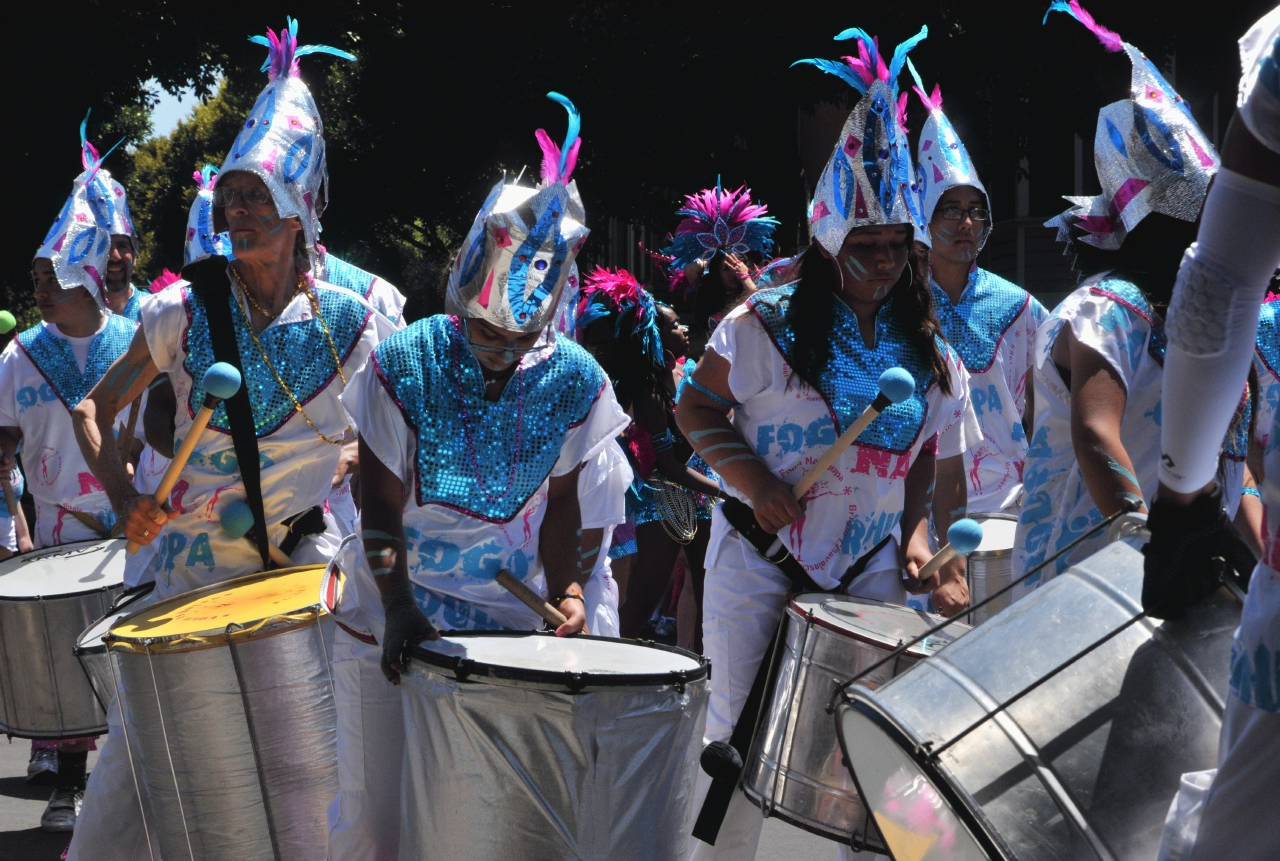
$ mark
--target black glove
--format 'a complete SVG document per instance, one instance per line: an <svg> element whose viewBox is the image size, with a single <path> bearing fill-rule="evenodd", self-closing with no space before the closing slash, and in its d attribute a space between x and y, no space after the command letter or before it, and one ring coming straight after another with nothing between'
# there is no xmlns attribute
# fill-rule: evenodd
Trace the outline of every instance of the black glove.
<svg viewBox="0 0 1280 861"><path fill-rule="evenodd" d="M415 645L423 640L439 640L439 635L417 604L409 581L399 581L388 587L382 595L385 618L381 667L385 677L394 684L399 684L399 673L403 666L402 653L406 647Z"/></svg>
<svg viewBox="0 0 1280 861"><path fill-rule="evenodd" d="M1257 560L1222 508L1222 490L1216 487L1211 493L1201 495L1186 506L1156 499L1150 510L1148 525L1152 538L1142 549L1145 558L1142 597L1143 608L1150 617L1161 619L1177 618L1217 589L1228 576L1245 588Z"/></svg>

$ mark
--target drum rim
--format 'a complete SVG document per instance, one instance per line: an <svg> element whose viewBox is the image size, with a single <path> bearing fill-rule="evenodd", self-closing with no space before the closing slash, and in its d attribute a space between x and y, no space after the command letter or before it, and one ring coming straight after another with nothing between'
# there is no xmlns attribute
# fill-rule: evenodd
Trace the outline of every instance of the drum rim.
<svg viewBox="0 0 1280 861"><path fill-rule="evenodd" d="M982 551L976 550L969 554L971 558L992 559L1011 556L1013 552L1013 547ZM1002 512L989 513L972 518L980 524L989 520L1011 521L1016 524L1019 520L1018 516L1006 514Z"/></svg>
<svg viewBox="0 0 1280 861"><path fill-rule="evenodd" d="M698 666L693 669L641 674L594 674L507 667L433 652L416 644L405 649L406 655L434 669L442 669L453 673L455 681L462 683L474 677L548 685L567 690L571 694L603 688L629 688L674 685L680 686L710 678L710 661L706 657L672 646L659 643L579 634L572 639L621 643L676 654L695 660ZM441 631L442 637L458 638L557 637L553 631Z"/></svg>
<svg viewBox="0 0 1280 861"><path fill-rule="evenodd" d="M855 686L842 697L835 710L836 734L846 766L861 797L867 799L856 772L852 767L843 731L843 714L849 710L856 710L881 729L889 740L900 748L948 804L951 811L966 827L975 841L992 861L1014 861L1014 854L1004 845L997 832L986 820L980 808L972 804L965 793L955 785L941 766L921 754L921 745L876 701L868 690ZM873 818L874 814L868 803L868 817Z"/></svg>
<svg viewBox="0 0 1280 861"><path fill-rule="evenodd" d="M155 585L154 580L136 586L124 591L115 599L105 615L92 622L77 638L73 645L73 654L78 657L105 654L107 650L105 636L109 633L112 626L107 627L97 645L91 647L82 645L85 636L107 618L136 601L144 598L153 592ZM125 615L121 615L116 622L123 619Z"/></svg>
<svg viewBox="0 0 1280 861"><path fill-rule="evenodd" d="M83 597L122 587L123 583L123 573L121 581L75 592L58 593L27 596L16 596L0 595L0 603L15 603L35 601L47 601ZM16 554L2 561L6 562L38 554L55 555L55 551L63 551L81 545L99 545L117 541L124 542L123 538L109 538L107 539L93 539L35 549L21 554ZM0 574L0 583L3 583L3 578L8 574Z"/></svg>
<svg viewBox="0 0 1280 861"><path fill-rule="evenodd" d="M238 642L286 633L297 628L319 623L322 618L331 615L324 606L318 586L315 600L312 604L278 612L231 631L229 625L155 637L131 637L112 636L115 627L132 619L142 612L152 610L165 603L179 599L194 600L239 584L269 576L279 576L305 570L319 570L322 575L327 565L315 564L260 572L226 580L175 595L148 605L120 618L102 638L107 649L125 653L178 653L225 646L228 636ZM309 612L313 615L306 619L293 619L289 617ZM274 619L285 623L268 627Z"/></svg>
<svg viewBox="0 0 1280 861"><path fill-rule="evenodd" d="M816 593L810 592L792 596L788 601L788 610L796 614L801 621L821 627L843 637L890 651L896 648L898 644L891 644L842 628L815 615L810 614L797 605L797 600L809 595L823 595L836 598L854 598L856 597L839 593ZM919 648L918 644L904 651L903 655L920 660L927 659L946 646L934 652L927 652ZM888 602L879 602L893 607L897 607L914 612L912 608L892 604ZM972 630L973 626L957 621L950 624L960 624ZM954 642L960 638L955 637L950 642Z"/></svg>

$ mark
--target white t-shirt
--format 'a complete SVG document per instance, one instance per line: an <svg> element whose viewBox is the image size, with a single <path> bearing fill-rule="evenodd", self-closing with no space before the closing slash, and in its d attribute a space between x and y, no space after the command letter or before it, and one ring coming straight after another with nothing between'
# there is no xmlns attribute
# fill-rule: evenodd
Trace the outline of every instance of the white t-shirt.
<svg viewBox="0 0 1280 861"><path fill-rule="evenodd" d="M392 330L390 324L357 295L317 282L316 292L334 347L314 320L311 301L299 293L257 338L306 414L301 415L278 383L244 324L245 316L233 307L231 313L257 427L263 501L270 542L278 545L287 531L281 521L326 501L339 456L339 447L319 438L317 431L330 440L340 440L349 424L339 399L345 386L335 366L334 349L342 359L342 371L349 383L376 343ZM231 539L220 527L219 512L232 499L245 499L237 462L223 407L219 406L168 500L176 515L158 535L152 569L160 598L262 570L262 563L255 546L245 539ZM175 447L180 446L202 402L203 389L193 392L213 358L205 310L188 283L182 282L153 296L142 308L142 326L153 361L172 381L176 398ZM298 564L327 561L338 541L335 527L332 534L305 539L291 556Z"/></svg>
<svg viewBox="0 0 1280 861"><path fill-rule="evenodd" d="M837 320L832 332L833 356L823 379L833 386L819 393L793 373L777 343L787 339L780 317L793 285L762 291L728 314L714 332L707 347L730 363L729 387L735 401L732 422L751 450L776 475L793 484L838 437L832 415L838 415L840 431L849 426L876 395L880 373L895 365L905 365L917 380L916 394L902 404L890 406L806 493L806 514L779 534L781 541L819 586L835 589L846 569L897 528L903 511L906 475L925 444L939 433L938 458L960 455L981 435L968 398L968 376L954 352L942 345L953 394L945 396L904 340L886 303L879 314L876 348L866 348L853 315L843 303L835 301ZM749 504L744 494L730 485L726 490Z"/></svg>
<svg viewBox="0 0 1280 861"><path fill-rule="evenodd" d="M492 578L504 568L537 592L546 595L545 578L538 545L550 477L561 476L594 459L629 424L602 372L581 348L561 337L554 348L572 355L574 363L591 362L592 390L567 409L561 399L564 384L536 385L524 399L519 374L509 382L502 400L487 407L468 399L469 409L486 411L486 415L468 415L464 423L467 436L446 447L436 447L424 475L418 449L419 433L409 423L421 421L419 413L459 415L455 392L480 380L479 365L464 342L450 353L452 318L441 316L421 320L387 341L377 354L382 362L371 360L358 373L341 400L365 443L388 469L400 478L408 492L403 515L409 576L424 612L439 630L526 630L540 627L542 620ZM450 490L486 469L499 447L515 446L516 435L533 447L558 445L542 452L552 464L527 496L515 490L527 477L519 462L495 470L492 481L476 480L484 494L449 497ZM378 591L364 562L356 577L366 583L345 593L338 617L350 627L368 634L381 627L381 603L371 604ZM413 363L434 375L419 385L430 406L402 402L394 391L398 372L390 370L393 353L407 346ZM575 422L560 437L550 436L541 444L539 429L532 425L534 415ZM485 439L485 425L495 423L501 411L515 423L511 440ZM552 354L538 353L521 359L521 371L534 377ZM434 490L426 505L419 500L425 486ZM465 364L465 384L454 365ZM581 417L564 411L585 406ZM423 337L436 347L421 348Z"/></svg>
<svg viewBox="0 0 1280 861"><path fill-rule="evenodd" d="M74 355L75 346L54 327L41 323L16 337L0 355L0 425L20 428L23 437L22 460L37 512L31 535L37 548L105 537L78 520L70 511L80 512L96 521L105 534L117 521L104 489L90 471L74 435L71 410L127 348L136 326L125 318L108 315L98 334L84 340L85 366ZM117 417L117 434L127 415L127 409Z"/></svg>
<svg viewBox="0 0 1280 861"><path fill-rule="evenodd" d="M1025 389L1033 363L1036 330L1048 314L1040 303L1019 287L987 271L975 267L958 303L953 304L941 288L933 284L934 310L949 344L959 355L968 373L970 399L983 436L963 453L968 483L968 511L972 514L995 513L1016 504L1021 494L1024 463L1028 444L1022 421L1025 410Z"/></svg>
<svg viewBox="0 0 1280 861"><path fill-rule="evenodd" d="M618 589L612 575L609 554L614 528L626 522L625 494L633 478L633 469L616 441L609 444L590 461L585 464L579 474L578 493L583 529L601 528L603 532L600 547L592 573L583 585L590 633L601 636L620 636L618 611L619 601Z"/></svg>
<svg viewBox="0 0 1280 861"><path fill-rule="evenodd" d="M1052 348L1063 327L1069 325L1077 341L1102 355L1115 371L1128 394L1121 426L1121 441L1129 457L1144 500L1150 501L1157 486L1160 451L1160 403L1165 339L1162 328L1139 289L1127 281L1102 277L1091 279L1062 301L1036 334L1035 425L1024 473L1026 496L1016 533L1013 566L1015 579L1059 550L1104 519L1086 488L1071 436L1071 394L1052 359ZM1018 591L1026 592L1101 549L1108 542L1105 529L1024 583Z"/></svg>

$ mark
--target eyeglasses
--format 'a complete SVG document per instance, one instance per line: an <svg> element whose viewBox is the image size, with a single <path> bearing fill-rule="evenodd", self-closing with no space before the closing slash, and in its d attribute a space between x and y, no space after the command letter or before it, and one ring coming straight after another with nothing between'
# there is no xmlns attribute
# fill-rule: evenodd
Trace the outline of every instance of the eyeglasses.
<svg viewBox="0 0 1280 861"><path fill-rule="evenodd" d="M943 219L951 221L959 221L968 216L974 223L983 223L989 221L990 217L989 209L977 207L968 209L964 209L957 207L947 207L940 210L940 214Z"/></svg>
<svg viewBox="0 0 1280 861"><path fill-rule="evenodd" d="M244 189L216 187L213 192L213 203L215 207L224 207L232 205L238 197L247 206L261 206L273 201L268 188L255 186Z"/></svg>
<svg viewBox="0 0 1280 861"><path fill-rule="evenodd" d="M546 342L541 342L526 348L516 346L514 341L508 342L506 346L494 346L476 342L471 338L468 321L464 320L463 324L468 344L474 351L491 354L500 354L509 353L519 355L527 355L544 350L550 345Z"/></svg>

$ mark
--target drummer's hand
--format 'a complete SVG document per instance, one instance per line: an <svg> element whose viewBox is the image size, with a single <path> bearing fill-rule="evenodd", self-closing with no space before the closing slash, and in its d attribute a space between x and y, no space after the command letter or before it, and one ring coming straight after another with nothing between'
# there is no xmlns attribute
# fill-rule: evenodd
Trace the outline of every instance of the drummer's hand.
<svg viewBox="0 0 1280 861"><path fill-rule="evenodd" d="M136 494L125 503L122 516L124 537L141 545L148 545L153 541L170 518L168 513L150 494Z"/></svg>
<svg viewBox="0 0 1280 861"><path fill-rule="evenodd" d="M402 654L405 649L424 640L437 640L441 637L416 602L410 584L405 580L388 587L382 596L385 618L381 666L384 676L393 684L398 685L404 667Z"/></svg>
<svg viewBox="0 0 1280 861"><path fill-rule="evenodd" d="M586 627L586 610L584 602L574 597L566 597L558 603L557 608L568 620L556 629L556 636L563 637L581 633L585 634L589 633Z"/></svg>
<svg viewBox="0 0 1280 861"><path fill-rule="evenodd" d="M966 559L962 556L957 556L940 568L937 574L938 585L932 592L933 604L936 612L945 616L954 615L968 608L970 598L966 574Z"/></svg>
<svg viewBox="0 0 1280 861"><path fill-rule="evenodd" d="M758 522L765 531L771 534L775 534L805 514L805 504L803 500L796 500L792 493L792 486L770 474L761 477L750 495L751 504Z"/></svg>
<svg viewBox="0 0 1280 861"><path fill-rule="evenodd" d="M930 593L936 590L940 584L940 572L936 572L928 578L922 581L918 579L919 572L933 556L926 539L922 535L911 538L901 550L901 560L906 576L904 587L909 593L916 594Z"/></svg>
<svg viewBox="0 0 1280 861"><path fill-rule="evenodd" d="M35 550L33 540L28 536L20 536L17 541L18 549L18 553L27 553Z"/></svg>

